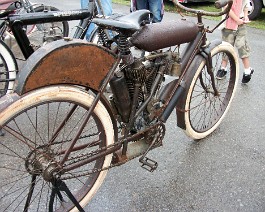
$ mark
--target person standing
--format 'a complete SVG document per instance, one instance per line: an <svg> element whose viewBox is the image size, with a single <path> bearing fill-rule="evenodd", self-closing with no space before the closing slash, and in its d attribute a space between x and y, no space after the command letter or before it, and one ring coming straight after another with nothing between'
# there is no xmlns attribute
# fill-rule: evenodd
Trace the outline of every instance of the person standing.
<svg viewBox="0 0 265 212"><path fill-rule="evenodd" d="M163 18L164 11L164 7L163 0L131 0L131 11L139 10L143 9L147 9L148 10L153 14L153 18L152 22L156 23L157 22L161 22Z"/></svg>
<svg viewBox="0 0 265 212"><path fill-rule="evenodd" d="M112 0L96 0L97 7L98 13L98 14L102 15L106 17L107 16L111 16L112 14ZM95 28L95 24L93 23L91 23L87 31L86 35L86 39L89 40L91 34ZM88 4L89 0L81 0L81 7L82 9L86 9L88 8Z"/></svg>
<svg viewBox="0 0 265 212"><path fill-rule="evenodd" d="M248 16L248 12L250 8L250 4L249 0L234 0L231 10L230 10L228 19L225 22L224 28L222 30L222 39L227 42L234 46L238 49L238 53L243 63L244 69L243 77L242 79L242 83L248 83L250 80L254 71L250 66L249 55L250 57L250 49L247 37L247 33L246 24L250 22ZM221 69L217 71L216 79L223 79L227 72L227 61L223 60Z"/></svg>

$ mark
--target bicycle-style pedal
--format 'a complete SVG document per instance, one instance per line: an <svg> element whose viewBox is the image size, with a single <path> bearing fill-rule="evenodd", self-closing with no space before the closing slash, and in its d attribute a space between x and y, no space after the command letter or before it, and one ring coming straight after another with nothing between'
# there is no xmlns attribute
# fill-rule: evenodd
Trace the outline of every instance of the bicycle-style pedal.
<svg viewBox="0 0 265 212"><path fill-rule="evenodd" d="M158 163L155 161L146 157L142 158L141 159L140 157L139 162L142 163L141 167L149 171L149 172L153 172L158 167Z"/></svg>

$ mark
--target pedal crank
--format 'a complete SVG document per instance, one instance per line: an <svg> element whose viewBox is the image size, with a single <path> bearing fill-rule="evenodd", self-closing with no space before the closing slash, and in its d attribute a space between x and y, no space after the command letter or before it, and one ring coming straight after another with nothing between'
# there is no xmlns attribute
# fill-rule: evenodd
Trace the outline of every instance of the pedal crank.
<svg viewBox="0 0 265 212"><path fill-rule="evenodd" d="M155 143L156 143L159 136L160 135L156 134L147 150L145 152L139 159L139 162L142 163L141 167L151 172L152 172L158 167L158 163L155 161L146 157L147 153L151 150Z"/></svg>
<svg viewBox="0 0 265 212"><path fill-rule="evenodd" d="M143 158L142 156L139 160L140 163L142 163L141 167L149 171L149 172L153 172L158 167L158 163L155 161L146 157Z"/></svg>
<svg viewBox="0 0 265 212"><path fill-rule="evenodd" d="M157 130L154 136L152 134L154 133L151 131L150 130L151 134L150 134L145 135L152 138L152 140L148 148L147 149L139 159L139 162L142 164L141 167L149 171L150 172L152 172L157 169L158 165L159 164L155 161L145 156L147 155L147 154L150 150L162 145L162 141L165 133L165 127L163 124L159 124L156 128Z"/></svg>

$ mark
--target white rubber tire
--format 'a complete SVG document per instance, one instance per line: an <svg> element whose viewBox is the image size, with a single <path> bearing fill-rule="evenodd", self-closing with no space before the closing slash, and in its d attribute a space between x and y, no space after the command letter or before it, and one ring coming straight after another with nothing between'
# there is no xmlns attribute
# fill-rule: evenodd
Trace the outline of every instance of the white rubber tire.
<svg viewBox="0 0 265 212"><path fill-rule="evenodd" d="M90 107L95 97L73 86L52 86L50 87L42 88L31 92L24 96L20 99L12 104L0 113L0 125L4 125L4 123L8 121L13 117L17 115L25 109L42 102L48 101L59 100L67 100L79 103L85 106ZM107 110L100 101L95 107L94 112L97 116L103 125L106 136L106 145L114 144L114 131L112 123L111 118ZM85 207L91 199L95 194L103 182L108 170L105 170L100 173L92 188L84 197L80 202L81 207ZM112 158L112 154L110 154L105 157L104 163L102 167L107 167L110 165ZM78 211L75 207L72 211Z"/></svg>
<svg viewBox="0 0 265 212"><path fill-rule="evenodd" d="M9 74L9 78L11 79L15 79L17 74L17 64L15 58L13 54L6 44L1 40L0 41L0 53L5 61ZM9 93L13 91L15 81L11 81L9 82L8 83L8 88L7 93Z"/></svg>
<svg viewBox="0 0 265 212"><path fill-rule="evenodd" d="M208 130L204 132L199 132L195 131L191 125L190 120L189 113L188 111L190 107L190 99L192 94L193 88L196 82L196 80L202 69L205 64L205 61L201 63L194 76L190 85L188 93L186 100L185 109L185 120L186 129L185 130L186 135L196 140L197 139L201 139L207 136L213 132L220 124L228 111L235 93L237 84L238 83L239 69L238 57L232 45L226 42L222 42L222 43L211 50L211 55L215 55L219 52L230 52L235 62L235 67L236 67L235 71L236 73L235 84L234 89L229 102L224 112L220 118L215 124L215 125Z"/></svg>

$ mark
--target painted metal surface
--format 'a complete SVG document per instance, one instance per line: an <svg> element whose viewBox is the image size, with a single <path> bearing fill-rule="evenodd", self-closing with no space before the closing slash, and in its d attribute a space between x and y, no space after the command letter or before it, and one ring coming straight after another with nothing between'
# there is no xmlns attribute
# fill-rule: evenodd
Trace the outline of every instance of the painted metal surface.
<svg viewBox="0 0 265 212"><path fill-rule="evenodd" d="M19 73L16 83L15 92L22 96L22 94L41 87L58 84L70 84L88 87L98 91L103 81L117 59L116 55L104 48L88 42L77 40L60 40L46 45L36 51L31 55L22 69Z"/></svg>

